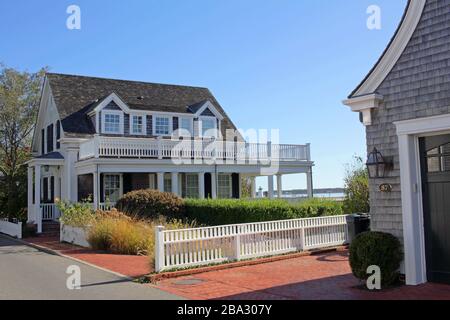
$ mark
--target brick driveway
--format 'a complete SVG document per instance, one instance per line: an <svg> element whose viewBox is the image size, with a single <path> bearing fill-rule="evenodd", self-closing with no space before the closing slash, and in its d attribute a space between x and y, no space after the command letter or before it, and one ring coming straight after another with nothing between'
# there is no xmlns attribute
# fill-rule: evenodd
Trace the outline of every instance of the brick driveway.
<svg viewBox="0 0 450 320"><path fill-rule="evenodd" d="M416 287L403 286L386 290L382 292L371 292L358 288L360 282L352 276L348 262L348 252L335 252L280 261L257 265L211 272L173 279L164 280L158 283L157 287L166 291L191 299L216 299L237 300L241 299L258 300L268 299L272 300L301 299L307 300L328 299L334 300L339 299L400 299L404 300L411 299L443 299L450 300L450 286L434 284L428 284Z"/></svg>

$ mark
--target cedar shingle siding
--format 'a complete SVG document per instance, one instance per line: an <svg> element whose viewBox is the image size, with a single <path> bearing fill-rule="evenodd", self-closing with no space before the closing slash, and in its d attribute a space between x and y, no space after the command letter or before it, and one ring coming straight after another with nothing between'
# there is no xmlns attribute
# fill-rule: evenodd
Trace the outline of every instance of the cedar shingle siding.
<svg viewBox="0 0 450 320"><path fill-rule="evenodd" d="M402 239L402 217L398 143L394 122L404 120L446 114L450 113L450 1L445 0L428 0L420 22L411 40L396 65L378 89L377 92L384 96L384 100L378 109L373 109L372 120L372 125L366 127L367 144L369 153L375 146L384 156L392 156L394 160L394 170L389 173L389 177L379 180L370 179L370 188L372 223L373 229L392 233ZM393 193L383 193L378 191L379 183L391 183L393 187Z"/></svg>

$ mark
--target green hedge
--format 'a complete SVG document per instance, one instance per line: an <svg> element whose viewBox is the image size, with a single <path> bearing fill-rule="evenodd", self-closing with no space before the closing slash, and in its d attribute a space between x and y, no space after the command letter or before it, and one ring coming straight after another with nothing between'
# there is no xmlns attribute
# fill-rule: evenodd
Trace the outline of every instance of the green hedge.
<svg viewBox="0 0 450 320"><path fill-rule="evenodd" d="M197 221L197 223L211 226L218 225L272 221L292 219L314 217L338 215L343 214L342 204L334 201L317 199L306 200L297 204L291 204L286 201L280 200L224 200L226 199L212 200L185 199L185 214L188 219Z"/></svg>

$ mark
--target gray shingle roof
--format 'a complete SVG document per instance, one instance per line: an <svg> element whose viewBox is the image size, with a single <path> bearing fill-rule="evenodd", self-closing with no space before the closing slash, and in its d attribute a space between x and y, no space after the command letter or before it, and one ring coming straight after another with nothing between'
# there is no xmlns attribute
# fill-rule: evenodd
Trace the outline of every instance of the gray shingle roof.
<svg viewBox="0 0 450 320"><path fill-rule="evenodd" d="M60 154L62 153L56 152L52 152L50 153L36 157L36 159L49 159L62 160L65 158Z"/></svg>
<svg viewBox="0 0 450 320"><path fill-rule="evenodd" d="M150 83L70 75L48 73L47 77L62 123L65 133L70 136L76 136L94 134L95 130L87 115L100 101L114 92L132 109L150 111L156 111L182 113L191 113L189 106L194 106L207 100L211 101L218 110L225 117L223 129L230 129L235 127L223 109L212 94L207 88Z"/></svg>

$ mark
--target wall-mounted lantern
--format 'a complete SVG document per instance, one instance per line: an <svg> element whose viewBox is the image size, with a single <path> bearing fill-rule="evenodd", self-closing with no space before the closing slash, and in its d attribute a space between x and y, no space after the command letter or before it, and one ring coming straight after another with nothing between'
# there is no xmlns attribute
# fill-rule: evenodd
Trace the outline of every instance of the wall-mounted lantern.
<svg viewBox="0 0 450 320"><path fill-rule="evenodd" d="M366 165L368 170L369 178L384 178L386 173L386 171L390 170L392 167L392 161L386 160L380 152L375 148L374 148L372 152L368 155L368 159Z"/></svg>

